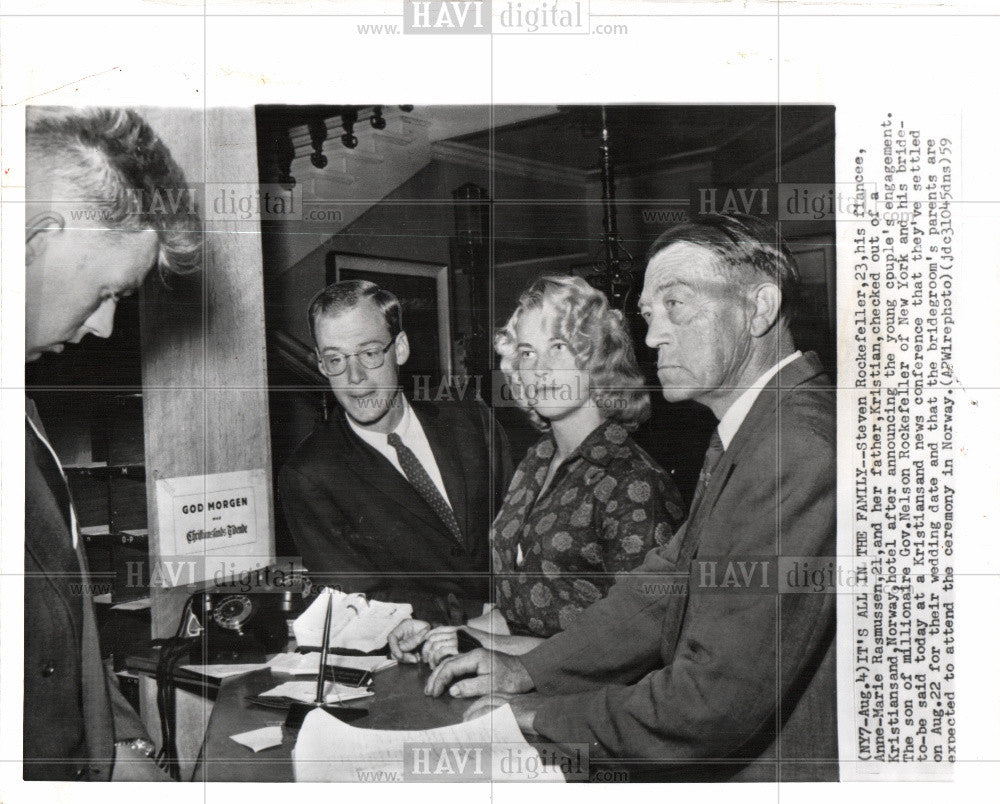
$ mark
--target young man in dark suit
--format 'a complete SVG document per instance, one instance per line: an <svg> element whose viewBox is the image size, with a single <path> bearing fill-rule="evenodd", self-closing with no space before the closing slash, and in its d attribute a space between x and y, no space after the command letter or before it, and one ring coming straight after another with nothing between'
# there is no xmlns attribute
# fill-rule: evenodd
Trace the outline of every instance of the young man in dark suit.
<svg viewBox="0 0 1000 804"><path fill-rule="evenodd" d="M409 358L410 347L396 296L370 282L357 280L331 284L316 297L308 310L319 365L341 407L298 446L280 473L278 487L288 526L305 566L315 581L382 600L413 603L415 618L455 625L481 614L489 596L489 528L510 477L510 463L504 435L481 402L448 403L408 402L398 384L399 367Z"/></svg>
<svg viewBox="0 0 1000 804"><path fill-rule="evenodd" d="M579 617L574 625L520 658L480 649L445 661L428 680L427 693L467 697L495 693L474 704L467 717L509 700L522 728L558 743L587 743L592 761L631 763L631 773L641 777L750 781L837 780L835 592L806 594L780 589L779 560L802 558L820 567L835 557L835 391L814 354L800 354L791 340L788 309L798 281L797 268L772 228L751 217L708 215L669 230L652 246L639 306L648 324L646 343L658 352L658 376L668 401L694 400L709 407L719 420L688 519L667 545L650 551L643 564ZM758 570L746 583L720 583L730 566L753 561Z"/></svg>
<svg viewBox="0 0 1000 804"><path fill-rule="evenodd" d="M26 225L26 362L92 335L105 338L111 335L117 300L137 290L155 263L162 273L194 271L201 259L201 221L186 202L167 212L161 195L184 190L184 177L164 145L138 114L123 110L99 110L37 119L27 128ZM25 596L23 772L25 780L170 781L152 759L153 747L139 718L118 689L114 675L102 663L84 553L66 477L29 399L25 424Z"/></svg>

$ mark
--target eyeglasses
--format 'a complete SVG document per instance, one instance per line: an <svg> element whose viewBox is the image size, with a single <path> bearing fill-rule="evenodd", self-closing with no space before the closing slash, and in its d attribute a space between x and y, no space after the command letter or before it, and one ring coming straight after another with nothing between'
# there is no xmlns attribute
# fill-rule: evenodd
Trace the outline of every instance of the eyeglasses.
<svg viewBox="0 0 1000 804"><path fill-rule="evenodd" d="M324 353L319 356L320 369L327 376L337 376L342 374L347 370L349 358L356 357L363 368L371 370L381 368L385 361L385 357L390 348L394 345L395 340L391 340L385 347L370 347L351 354L331 353Z"/></svg>

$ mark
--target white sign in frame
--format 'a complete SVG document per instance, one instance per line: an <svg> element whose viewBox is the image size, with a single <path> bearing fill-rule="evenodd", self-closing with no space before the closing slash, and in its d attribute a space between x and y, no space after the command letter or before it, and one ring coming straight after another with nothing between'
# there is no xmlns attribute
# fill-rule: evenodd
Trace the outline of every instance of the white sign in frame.
<svg viewBox="0 0 1000 804"><path fill-rule="evenodd" d="M160 559L196 556L209 556L226 559L226 565L230 573L257 568L271 560L273 550L269 528L267 481L263 468L243 471L162 479L155 483L159 554Z"/></svg>

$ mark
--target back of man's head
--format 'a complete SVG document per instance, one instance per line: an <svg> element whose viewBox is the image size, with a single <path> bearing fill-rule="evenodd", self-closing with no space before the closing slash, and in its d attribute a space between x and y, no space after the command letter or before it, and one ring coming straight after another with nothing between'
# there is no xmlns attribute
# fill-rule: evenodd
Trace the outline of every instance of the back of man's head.
<svg viewBox="0 0 1000 804"><path fill-rule="evenodd" d="M717 267L722 276L738 285L750 286L762 280L774 283L781 289L781 316L787 324L794 317L800 279L796 262L783 242L775 226L754 216L739 214L729 215L706 214L695 216L661 234L647 252L647 262L665 249L677 243L686 243L706 248L715 254Z"/></svg>
<svg viewBox="0 0 1000 804"><path fill-rule="evenodd" d="M166 146L138 113L124 109L95 109L56 114L35 114L26 131L26 226L53 225L51 220L38 224L40 218L57 216L56 225L71 227L98 226L102 228L134 232L154 230L159 238L158 265L161 275L189 273L200 266L203 246L202 223L196 209L195 196Z"/></svg>

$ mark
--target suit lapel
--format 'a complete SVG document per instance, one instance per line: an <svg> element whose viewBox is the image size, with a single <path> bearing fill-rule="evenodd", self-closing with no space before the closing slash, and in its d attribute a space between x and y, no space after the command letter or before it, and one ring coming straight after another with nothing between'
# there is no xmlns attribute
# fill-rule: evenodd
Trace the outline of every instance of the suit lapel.
<svg viewBox="0 0 1000 804"><path fill-rule="evenodd" d="M449 529L403 475L381 454L367 444L353 432L347 422L343 411L339 411L331 424L332 435L343 447L336 451L344 456L352 473L360 482L370 485L392 500L394 504L401 506L430 526L448 535L449 539L454 539Z"/></svg>
<svg viewBox="0 0 1000 804"><path fill-rule="evenodd" d="M464 537L468 540L470 535L467 519L468 514L467 487L459 453L454 447L454 433L449 433L443 425L437 408L429 405L411 405L424 431L441 475L451 505Z"/></svg>
<svg viewBox="0 0 1000 804"><path fill-rule="evenodd" d="M93 601L89 593L79 594L75 602L67 596L71 583L86 582L89 577L87 561L82 542L73 547L70 515L71 498L66 482L48 449L40 440L30 425L26 421L26 495L38 495L33 501L38 516L45 515L50 506L44 506L40 495L49 492L59 513L47 513L48 523L35 523L30 530L33 537L25 542L25 552L38 566L65 609L79 635L82 699L85 737L92 764L100 766L101 775L93 778L98 781L111 779L114 729L108 696L107 681L102 659Z"/></svg>
<svg viewBox="0 0 1000 804"><path fill-rule="evenodd" d="M766 384L754 402L712 475L710 482L696 516L696 520L701 520L711 511L726 485L748 444L756 442L760 430L774 430L772 425L780 400L781 394L789 391L823 373L823 369L815 353L809 352L785 366Z"/></svg>
<svg viewBox="0 0 1000 804"><path fill-rule="evenodd" d="M30 423L26 420L26 447L30 452L34 462L55 500L66 527L67 531L71 530L71 517L70 510L71 500L67 483L47 447L39 438L32 426L33 423L44 434L37 418L29 413Z"/></svg>
<svg viewBox="0 0 1000 804"><path fill-rule="evenodd" d="M81 611L69 599L68 583L76 577L76 567L70 562L67 550L72 550L68 490L46 447L37 436L26 421L26 495L30 495L31 515L41 520L33 523L25 532L33 537L25 540L25 551L37 565L68 611L75 625L79 630ZM45 504L45 495L51 495L52 504ZM26 504L26 516L29 508Z"/></svg>

